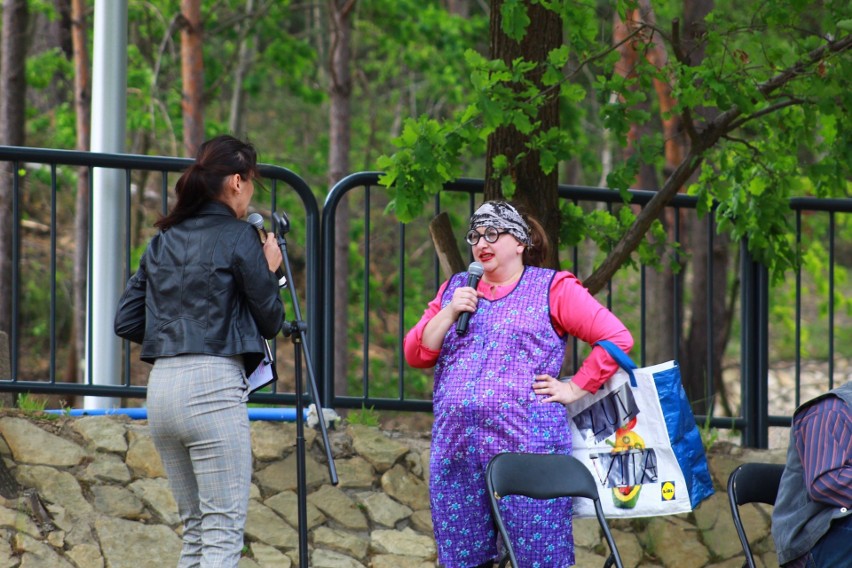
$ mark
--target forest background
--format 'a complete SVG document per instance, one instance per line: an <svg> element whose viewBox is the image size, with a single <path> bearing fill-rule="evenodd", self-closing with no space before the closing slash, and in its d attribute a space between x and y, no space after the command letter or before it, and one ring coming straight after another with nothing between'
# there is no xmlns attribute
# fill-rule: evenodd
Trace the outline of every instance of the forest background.
<svg viewBox="0 0 852 568"><path fill-rule="evenodd" d="M381 215L419 227L421 242L429 243L424 208L445 182L463 176L485 179L485 198L511 197L540 220L553 241L560 244L548 264L565 265L566 251L579 243L588 262L580 276L593 292L601 292L617 271L635 271L639 263L654 267L647 285L648 310L658 318L643 341L648 360L664 360L679 352L696 414L727 403L721 372L737 355L728 341L736 325L738 242L747 237L751 255L770 269L773 285L773 328L781 338L770 355L778 360L795 356L789 272L798 269L815 276L805 283L813 297L803 349L806 358L827 358L825 318L827 299L825 216L808 221L802 242L794 240L788 200L794 196L849 198L851 149L849 128L852 16L846 1L758 1L338 0L296 2L283 0L128 0L127 153L191 157L201 140L225 131L254 141L264 162L290 168L305 179L321 201L335 183L352 171L383 171L385 190L374 204ZM89 149L93 2L84 0L4 0L0 69L0 144L52 148ZM60 230L68 237L60 268L66 276L60 334L67 339L68 375L78 374L85 303L88 179L75 171L73 188L62 196L70 212ZM359 388L352 376L360 366L359 331L366 324L357 304L365 291L356 275L338 278L337 306L347 305L335 331L337 392ZM657 191L657 197L641 211L625 204L611 211L557 200L558 183L611 188L627 200L627 187ZM362 201L353 196L338 213L337 250L338 276L359 265ZM852 265L852 226L847 215L837 218L838 254L833 303L842 318L849 318L851 294L845 269ZM9 183L0 185L0 324L7 328L9 316ZM435 288L427 277L435 261L428 253L406 299L405 325L415 324ZM36 276L24 291L22 315L34 338L33 352L38 354L39 321L45 293ZM674 219L662 208L679 192L699 197L698 214L683 219L687 239L673 242ZM142 252L159 203L137 191L134 249ZM398 317L391 297L376 308L387 349L374 352L386 370L396 366L390 323ZM34 182L23 195L25 218L44 219L43 198ZM391 270L377 253L369 267L370 285L383 290ZM840 355L849 357L850 326L836 325ZM714 247L707 247L707 210L716 210ZM450 217L459 243L466 215L462 208ZM430 376L412 375L419 394L429 396ZM624 305L636 304L636 281L622 289ZM671 301L673 281L685 288L680 306ZM707 312L708 273L719 279ZM705 399L707 381L714 383L722 400ZM617 312L635 330L637 314L627 309ZM687 315L677 334L670 323L678 311ZM706 376L707 350L714 359L713 376ZM39 264L38 247L32 247L28 261ZM707 319L714 321L709 348ZM286 194L277 206L288 210Z"/></svg>

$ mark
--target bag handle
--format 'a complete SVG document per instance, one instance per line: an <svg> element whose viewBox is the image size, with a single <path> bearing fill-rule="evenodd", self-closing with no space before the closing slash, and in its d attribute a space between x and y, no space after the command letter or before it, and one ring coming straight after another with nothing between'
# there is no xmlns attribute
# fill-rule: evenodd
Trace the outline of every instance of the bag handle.
<svg viewBox="0 0 852 568"><path fill-rule="evenodd" d="M600 340L594 344L601 347L602 347L623 370L628 374L632 388L638 387L633 370L638 368L635 362L619 347L610 341L608 340Z"/></svg>

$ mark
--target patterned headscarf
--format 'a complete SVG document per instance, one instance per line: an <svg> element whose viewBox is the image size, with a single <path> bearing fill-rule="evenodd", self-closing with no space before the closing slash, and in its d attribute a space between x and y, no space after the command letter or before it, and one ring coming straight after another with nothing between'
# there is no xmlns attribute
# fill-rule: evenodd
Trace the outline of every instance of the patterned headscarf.
<svg viewBox="0 0 852 568"><path fill-rule="evenodd" d="M493 227L499 230L506 230L520 242L525 245L532 246L529 227L515 207L504 201L489 201L482 204L470 218L469 229L475 229L479 227Z"/></svg>

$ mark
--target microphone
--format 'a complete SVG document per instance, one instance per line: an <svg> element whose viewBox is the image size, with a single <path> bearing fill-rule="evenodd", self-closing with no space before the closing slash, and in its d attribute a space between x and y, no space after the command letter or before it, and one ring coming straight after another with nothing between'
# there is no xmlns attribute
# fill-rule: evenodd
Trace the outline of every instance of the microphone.
<svg viewBox="0 0 852 568"><path fill-rule="evenodd" d="M247 222L254 226L257 230L258 236L262 244L266 241L267 233L264 227L264 221L262 216L257 213L252 213L246 218ZM287 286L287 280L283 265L275 269L275 274L278 279L279 288L283 288Z"/></svg>
<svg viewBox="0 0 852 568"><path fill-rule="evenodd" d="M477 286L484 272L484 268L482 264L478 262L472 262L468 268L468 275L467 286L476 289ZM456 329L458 335L464 335L467 331L470 318L472 314L471 312L463 312L458 319Z"/></svg>

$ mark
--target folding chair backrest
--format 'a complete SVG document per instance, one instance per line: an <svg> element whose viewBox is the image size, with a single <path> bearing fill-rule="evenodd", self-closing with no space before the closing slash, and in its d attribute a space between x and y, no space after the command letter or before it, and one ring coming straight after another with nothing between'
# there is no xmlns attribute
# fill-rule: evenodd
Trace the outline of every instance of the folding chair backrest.
<svg viewBox="0 0 852 568"><path fill-rule="evenodd" d="M514 453L502 453L493 457L489 462L486 473L486 480L494 519L506 545L509 558L516 567L517 562L510 540L499 511L498 499L507 495L521 495L537 499L550 499L560 497L583 497L593 500L598 520L611 551L610 557L606 560L605 567L613 565L622 568L622 562L601 507L597 485L594 478L582 463L570 455Z"/></svg>
<svg viewBox="0 0 852 568"><path fill-rule="evenodd" d="M728 480L727 490L732 517L745 554L744 566L751 568L756 568L748 539L745 532L739 512L739 506L749 503L759 503L774 505L778 491L781 477L785 466L781 464L759 463L743 463L731 473Z"/></svg>
<svg viewBox="0 0 852 568"><path fill-rule="evenodd" d="M489 465L489 478L492 482L494 491L500 496L509 494L522 495L537 499L549 499L568 496L580 496L592 499L598 499L598 493L594 479L582 463L569 455L549 454L504 453L496 455Z"/></svg>

